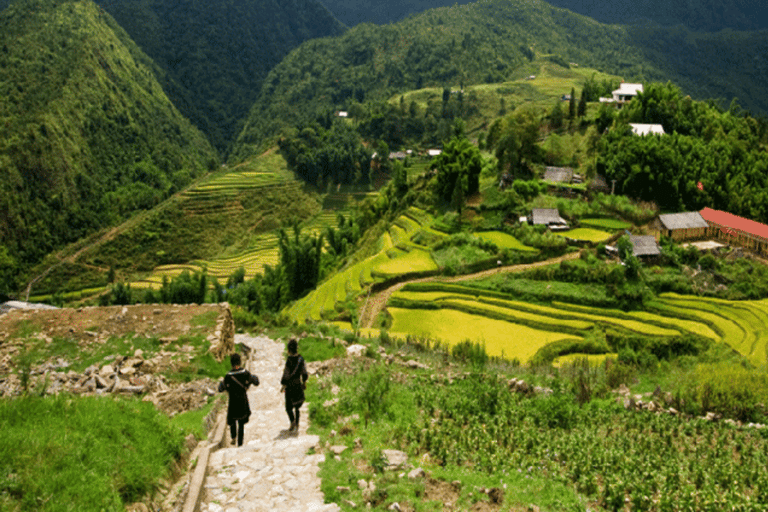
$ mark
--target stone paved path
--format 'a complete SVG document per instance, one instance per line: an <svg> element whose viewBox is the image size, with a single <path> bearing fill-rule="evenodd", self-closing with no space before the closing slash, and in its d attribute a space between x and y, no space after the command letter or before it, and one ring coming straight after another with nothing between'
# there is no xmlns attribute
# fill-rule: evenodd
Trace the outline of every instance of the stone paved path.
<svg viewBox="0 0 768 512"><path fill-rule="evenodd" d="M199 512L238 512L339 511L337 504L325 504L318 475L318 464L324 460L324 454L306 455L309 449L318 444L318 437L306 434L308 419L307 403L302 407L300 429L298 435L288 433L289 422L284 406L284 396L280 391L280 380L284 364L283 345L268 338L236 335L236 342L246 344L252 348L249 370L260 378L259 387L251 387L248 393L252 414L246 426L243 446L220 449L211 455ZM227 426L226 441L230 439Z"/></svg>

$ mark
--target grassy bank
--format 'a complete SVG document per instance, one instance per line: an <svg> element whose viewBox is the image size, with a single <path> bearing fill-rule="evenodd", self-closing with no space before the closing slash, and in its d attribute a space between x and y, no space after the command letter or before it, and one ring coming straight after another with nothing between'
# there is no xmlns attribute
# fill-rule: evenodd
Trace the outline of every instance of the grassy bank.
<svg viewBox="0 0 768 512"><path fill-rule="evenodd" d="M168 476L170 465L180 456L184 441L184 432L171 424L168 418L156 410L151 403L107 398L74 398L63 394L55 397L28 396L12 400L0 401L0 490L0 510L19 511L77 511L81 512L124 511L127 504L137 501L158 488L160 479Z"/></svg>

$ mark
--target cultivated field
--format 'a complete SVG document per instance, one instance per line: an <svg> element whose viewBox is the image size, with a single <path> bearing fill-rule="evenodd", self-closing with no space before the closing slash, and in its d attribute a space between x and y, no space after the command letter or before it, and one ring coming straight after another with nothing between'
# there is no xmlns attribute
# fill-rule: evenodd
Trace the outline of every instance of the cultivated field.
<svg viewBox="0 0 768 512"><path fill-rule="evenodd" d="M583 306L554 301L547 305L518 301L503 293L438 282L408 284L391 295L387 310L392 319L391 334L398 336L410 335L441 340L450 345L466 340L485 343L489 354L527 361L541 348L554 341L566 339L581 339L595 327L619 334L662 338L690 334L724 342L756 364L765 364L768 344L768 300L739 302L666 294L653 304L653 312L626 312L614 309Z"/></svg>

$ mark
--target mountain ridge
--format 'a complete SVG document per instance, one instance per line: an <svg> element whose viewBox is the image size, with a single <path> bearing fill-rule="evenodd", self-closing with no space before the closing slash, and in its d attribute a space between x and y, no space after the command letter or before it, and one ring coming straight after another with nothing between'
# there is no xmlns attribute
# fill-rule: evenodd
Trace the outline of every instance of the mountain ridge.
<svg viewBox="0 0 768 512"><path fill-rule="evenodd" d="M154 64L107 13L88 0L21 0L0 13L0 66L5 72L0 103L0 174L0 206L6 213L0 222L0 237L2 244L21 267L35 262L51 251L129 216L132 212L151 207L210 168L216 167L217 158L205 137L172 105L155 78Z"/></svg>

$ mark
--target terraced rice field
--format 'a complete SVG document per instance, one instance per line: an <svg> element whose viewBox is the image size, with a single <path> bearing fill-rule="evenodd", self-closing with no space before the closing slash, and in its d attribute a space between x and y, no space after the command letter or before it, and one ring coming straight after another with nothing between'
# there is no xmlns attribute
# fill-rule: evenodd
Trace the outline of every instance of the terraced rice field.
<svg viewBox="0 0 768 512"><path fill-rule="evenodd" d="M525 245L511 235L497 231L489 231L487 232L482 232L476 233L476 236L493 243L501 249L510 249L522 251L536 252L536 249Z"/></svg>
<svg viewBox="0 0 768 512"><path fill-rule="evenodd" d="M629 229L632 225L630 223L616 219L608 218L586 218L582 219L579 219L579 224L582 226L595 228L603 230L610 231Z"/></svg>
<svg viewBox="0 0 768 512"><path fill-rule="evenodd" d="M379 253L340 272L329 280L321 284L304 298L296 302L288 311L289 316L297 321L318 320L333 313L337 304L357 296L363 288L379 280L387 279L408 273L437 271L437 266L427 249L410 241L419 231L429 229L425 223L432 220L428 214L416 208L412 208L394 222L388 231L381 236L377 243Z"/></svg>
<svg viewBox="0 0 768 512"><path fill-rule="evenodd" d="M708 324L725 343L757 365L768 364L768 300L750 301L728 301L719 299L681 296L676 294L665 294L653 305L661 312L666 312L681 318Z"/></svg>
<svg viewBox="0 0 768 512"><path fill-rule="evenodd" d="M533 357L539 349L552 342L575 338L571 335L537 329L505 321L448 309L424 310L397 308L388 308L393 320L390 333L396 336L412 335L429 337L453 345L468 340L484 343L488 354L496 357L515 358L526 361Z"/></svg>
<svg viewBox="0 0 768 512"><path fill-rule="evenodd" d="M569 238L575 240L597 243L604 241L611 237L612 233L596 229L588 228L577 228L567 231L553 233L558 236Z"/></svg>
<svg viewBox="0 0 768 512"><path fill-rule="evenodd" d="M758 365L767 363L768 329L768 300L740 302L665 294L653 306L653 312L627 312L555 302L547 306L501 298L499 293L448 284L443 291L440 283L432 283L429 291L418 291L417 287L406 286L392 295L387 309L393 320L392 332L438 338L450 343L469 339L488 342L490 338L485 330L491 319L497 328L502 329L501 324L507 324L502 333L519 328L533 337L525 344L511 340L505 343L495 338L494 344L488 346L490 355L500 355L502 348L506 357L527 361L536 352L530 347L542 347L555 338L580 338L595 326L627 334L640 334L653 337L668 337L690 333L726 343ZM463 322L448 328L440 322L450 320Z"/></svg>

